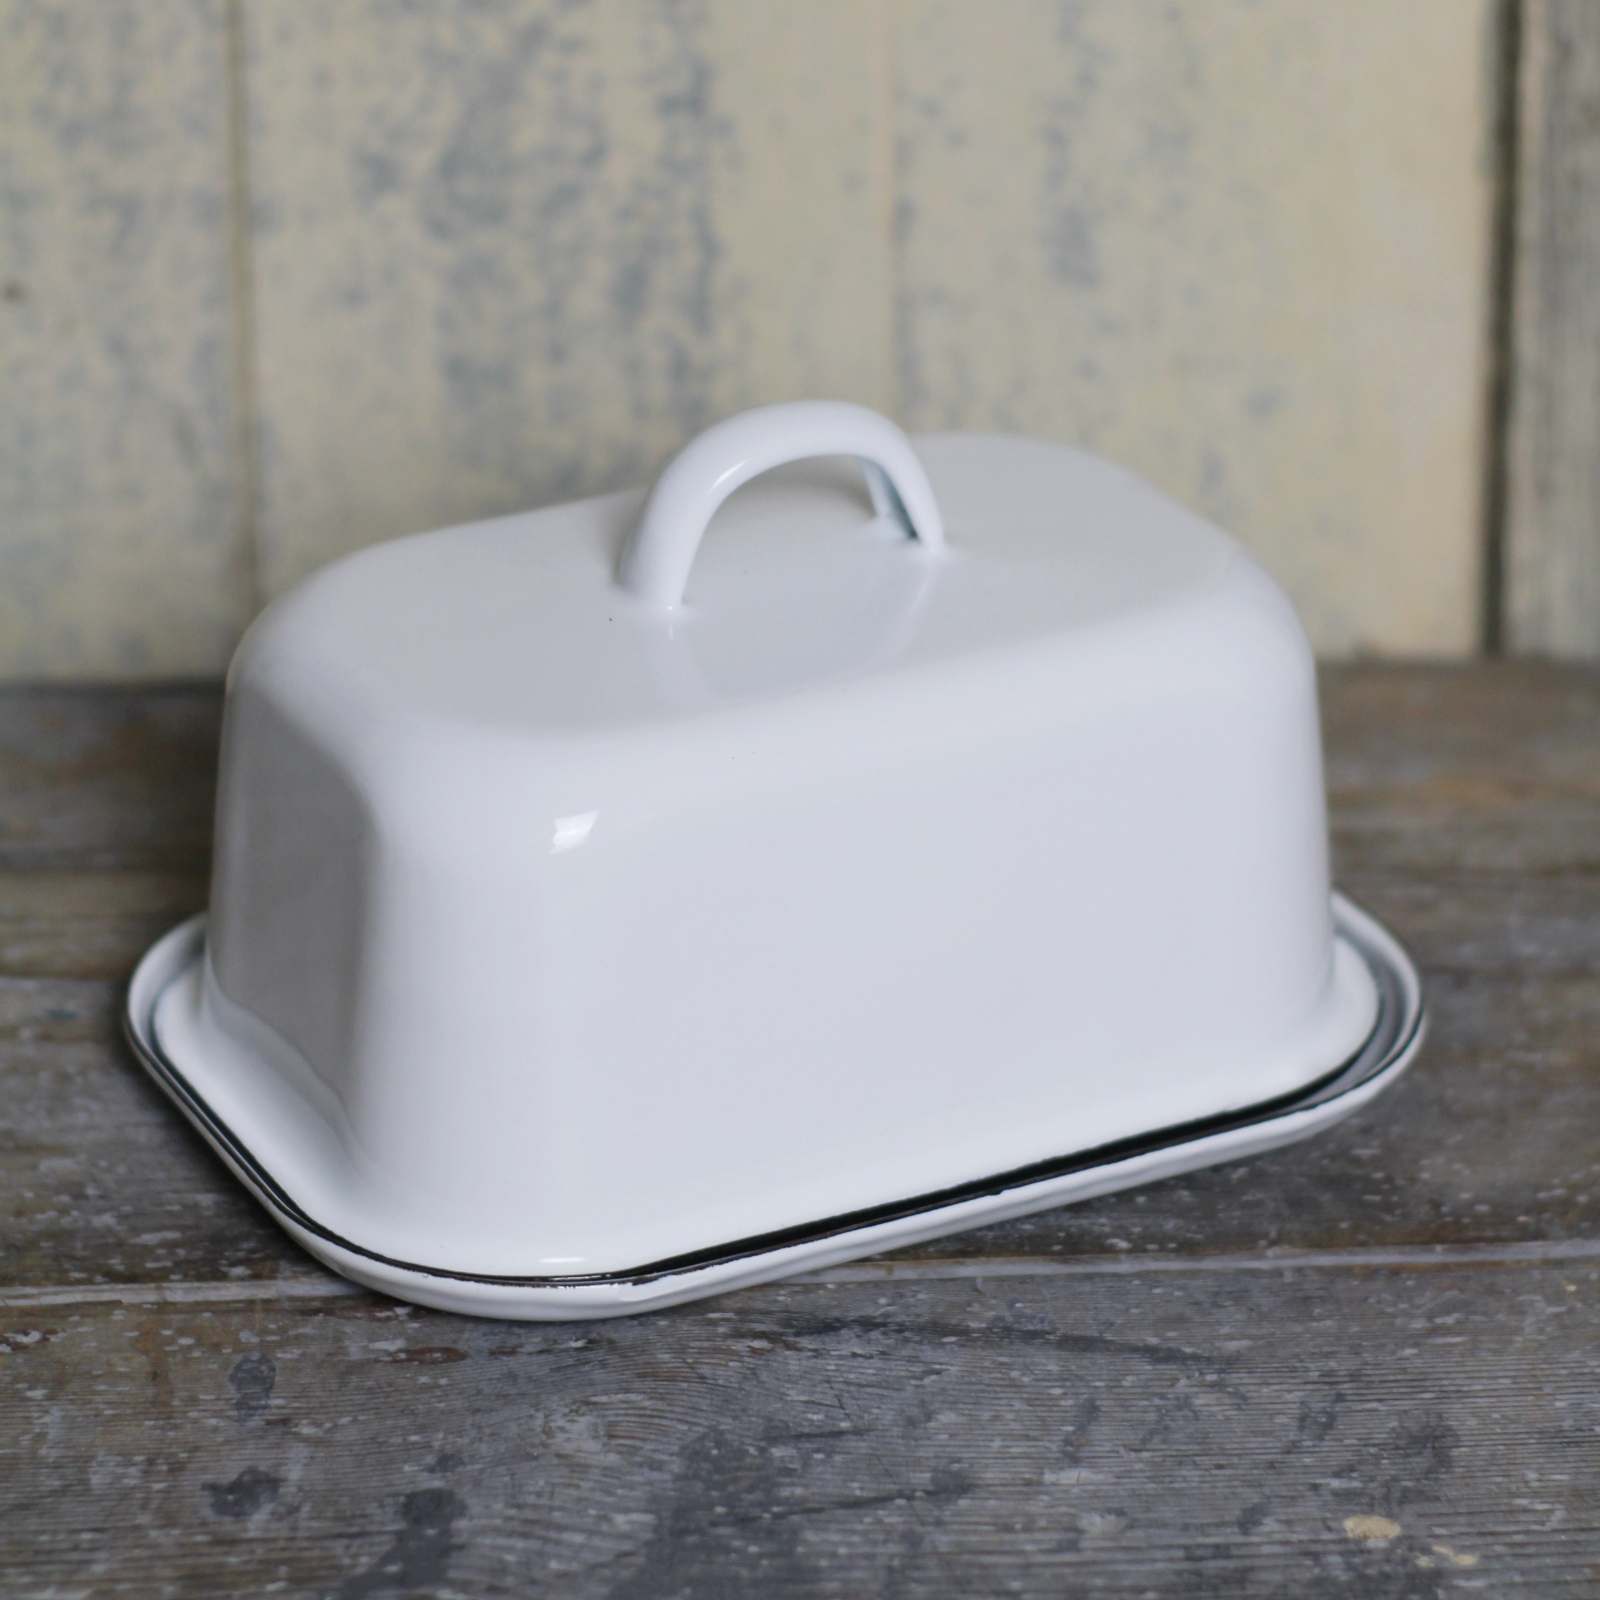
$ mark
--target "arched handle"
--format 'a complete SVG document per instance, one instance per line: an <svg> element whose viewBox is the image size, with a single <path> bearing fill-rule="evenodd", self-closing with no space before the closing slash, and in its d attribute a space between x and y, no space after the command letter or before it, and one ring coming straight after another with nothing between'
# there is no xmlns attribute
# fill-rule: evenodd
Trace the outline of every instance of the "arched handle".
<svg viewBox="0 0 1600 1600"><path fill-rule="evenodd" d="M716 424L693 439L661 472L622 554L618 570L618 583L655 608L671 611L681 604L688 576L707 525L725 498L765 470L796 460L839 455L858 457L864 469L875 513L896 518L909 535L935 551L944 547L943 523L927 475L902 431L885 417L865 407L845 402L798 402L755 408Z"/></svg>

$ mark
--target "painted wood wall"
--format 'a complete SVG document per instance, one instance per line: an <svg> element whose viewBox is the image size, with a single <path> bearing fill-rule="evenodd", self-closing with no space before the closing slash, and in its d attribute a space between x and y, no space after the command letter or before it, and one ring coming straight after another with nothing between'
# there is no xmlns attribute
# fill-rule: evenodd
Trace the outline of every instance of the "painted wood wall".
<svg viewBox="0 0 1600 1600"><path fill-rule="evenodd" d="M1193 0L504 0L0 0L0 677L160 677L218 672L253 610L318 563L374 539L636 482L697 427L745 404L812 394L855 397L920 428L1015 429L1084 444L1132 466L1243 537L1287 584L1324 652L1472 653L1492 634L1531 648L1600 647L1568 614L1571 586L1600 595L1600 560L1571 555L1598 522L1592 415L1572 421L1562 385L1581 387L1595 352L1568 351L1572 373L1546 374L1580 283L1594 225L1518 225L1517 246L1536 263L1506 303L1497 255L1512 191L1539 196L1544 146L1523 137L1507 161L1503 88L1514 65L1525 96L1566 70L1562 27L1595 42L1591 0ZM1540 128L1559 145L1595 91L1581 74ZM1550 310L1524 373L1500 344ZM1595 190L1595 166L1550 181ZM1562 429L1591 439L1586 471Z"/></svg>

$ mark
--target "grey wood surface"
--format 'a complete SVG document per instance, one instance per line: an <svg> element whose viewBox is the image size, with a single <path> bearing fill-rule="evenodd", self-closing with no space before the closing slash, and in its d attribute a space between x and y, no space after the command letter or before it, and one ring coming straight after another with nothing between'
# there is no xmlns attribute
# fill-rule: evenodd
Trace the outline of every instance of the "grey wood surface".
<svg viewBox="0 0 1600 1600"><path fill-rule="evenodd" d="M1507 467L1507 642L1516 650L1582 656L1600 654L1600 7L1591 0L1524 0L1519 91Z"/></svg>
<svg viewBox="0 0 1600 1600"><path fill-rule="evenodd" d="M115 1034L121 982L148 939L203 902L218 706L215 691L18 691L0 697L0 1594L411 1595L1309 1594L1600 1593L1600 670L1522 663L1462 668L1348 667L1325 675L1328 774L1340 881L1412 944L1428 980L1434 1032L1414 1072L1374 1109L1318 1141L1256 1160L644 1319L549 1327L471 1321L397 1306L334 1279L287 1243L142 1078Z"/></svg>

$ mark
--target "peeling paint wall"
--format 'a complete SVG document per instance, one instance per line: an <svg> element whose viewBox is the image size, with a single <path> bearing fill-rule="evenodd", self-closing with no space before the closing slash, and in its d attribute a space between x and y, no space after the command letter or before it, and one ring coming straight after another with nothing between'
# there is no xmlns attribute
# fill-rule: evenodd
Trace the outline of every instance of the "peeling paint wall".
<svg viewBox="0 0 1600 1600"><path fill-rule="evenodd" d="M0 0L0 676L153 676L218 672L251 611L323 560L375 539L638 481L699 425L747 404L806 395L841 395L887 409L913 428L1012 429L1085 444L1130 465L1244 537L1290 588L1324 651L1468 652L1478 644L1493 121L1491 0L1325 3L1320 0L1062 0L598 0L594 3L377 0Z"/></svg>

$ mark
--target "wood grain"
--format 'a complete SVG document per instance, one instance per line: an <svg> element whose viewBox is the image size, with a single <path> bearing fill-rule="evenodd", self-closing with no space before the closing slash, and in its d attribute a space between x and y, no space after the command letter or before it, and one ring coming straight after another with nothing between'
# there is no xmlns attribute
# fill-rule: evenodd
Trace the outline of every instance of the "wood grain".
<svg viewBox="0 0 1600 1600"><path fill-rule="evenodd" d="M287 1242L145 1080L116 1037L122 977L150 937L203 900L219 697L213 689L0 693L0 1563L6 1595L523 1595L1188 1594L1401 1596L1592 1593L1600 1586L1600 1078L1600 670L1522 662L1465 668L1347 666L1323 679L1328 766L1340 877L1413 945L1429 986L1434 1031L1413 1073L1371 1111L1320 1139L1274 1155L639 1320L544 1327L449 1318L389 1303L330 1276Z"/></svg>
<svg viewBox="0 0 1600 1600"><path fill-rule="evenodd" d="M545 1327L455 1319L354 1298L315 1304L49 1308L0 1320L0 1553L12 1596L291 1592L295 1595L815 1596L1008 1594L1405 1596L1593 1593L1600 1538L1600 1265L1592 1263L1105 1277L800 1283L625 1322Z"/></svg>
<svg viewBox="0 0 1600 1600"><path fill-rule="evenodd" d="M4 784L0 815L0 871L30 873L54 870L73 874L165 871L204 878L209 862L211 819L221 711L221 694L211 686L123 691L63 687L0 691L0 770Z"/></svg>
<svg viewBox="0 0 1600 1600"><path fill-rule="evenodd" d="M1506 633L1511 649L1579 657L1600 654L1600 8L1586 0L1530 0L1523 6L1510 375L1506 528Z"/></svg>

